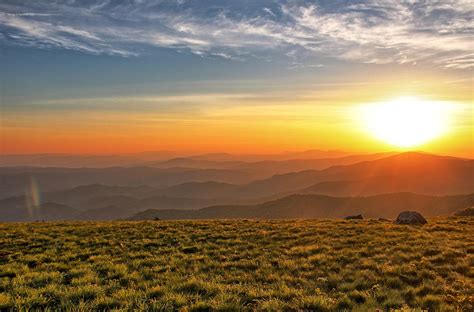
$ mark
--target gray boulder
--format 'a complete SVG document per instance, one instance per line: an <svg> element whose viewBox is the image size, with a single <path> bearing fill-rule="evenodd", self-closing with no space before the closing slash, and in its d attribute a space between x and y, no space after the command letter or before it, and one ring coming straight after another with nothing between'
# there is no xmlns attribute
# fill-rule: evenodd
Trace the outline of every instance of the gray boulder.
<svg viewBox="0 0 474 312"><path fill-rule="evenodd" d="M415 211L404 211L399 214L397 218L394 222L396 224L404 224L419 225L426 224L427 222L425 218L419 213Z"/></svg>
<svg viewBox="0 0 474 312"><path fill-rule="evenodd" d="M343 219L348 220L359 220L363 219L363 216L360 214L358 215L347 216Z"/></svg>
<svg viewBox="0 0 474 312"><path fill-rule="evenodd" d="M455 216L474 216L474 207L470 207L465 209L455 212Z"/></svg>

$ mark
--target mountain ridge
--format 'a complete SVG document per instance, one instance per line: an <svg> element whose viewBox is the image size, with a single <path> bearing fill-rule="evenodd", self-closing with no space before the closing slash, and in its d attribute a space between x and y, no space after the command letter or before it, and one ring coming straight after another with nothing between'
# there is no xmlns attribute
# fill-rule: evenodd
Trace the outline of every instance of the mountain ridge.
<svg viewBox="0 0 474 312"><path fill-rule="evenodd" d="M393 193L362 197L335 197L323 195L308 195L294 194L286 197L256 205L231 205L213 206L191 211L173 210L149 210L143 211L127 219L129 220L164 219L222 219L245 218L280 219L309 218L341 218L348 215L361 214L369 218L394 218L400 212L406 210L416 210L429 217L450 215L461 208L471 206L474 202L474 193L465 195L437 196L422 195L411 193Z"/></svg>

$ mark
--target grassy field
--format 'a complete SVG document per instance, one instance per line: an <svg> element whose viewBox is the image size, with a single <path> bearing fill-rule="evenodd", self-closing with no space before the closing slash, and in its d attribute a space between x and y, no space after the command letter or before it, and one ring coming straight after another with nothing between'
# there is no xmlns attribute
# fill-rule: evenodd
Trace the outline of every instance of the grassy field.
<svg viewBox="0 0 474 312"><path fill-rule="evenodd" d="M474 311L474 218L429 219L429 224L422 227L392 225L388 222L372 220L354 221L317 220L277 221L171 221L86 223L68 222L0 224L0 309L5 310L48 309L53 310L64 309L81 311L119 309L132 310L232 311L247 310L367 311L395 309L441 311Z"/></svg>

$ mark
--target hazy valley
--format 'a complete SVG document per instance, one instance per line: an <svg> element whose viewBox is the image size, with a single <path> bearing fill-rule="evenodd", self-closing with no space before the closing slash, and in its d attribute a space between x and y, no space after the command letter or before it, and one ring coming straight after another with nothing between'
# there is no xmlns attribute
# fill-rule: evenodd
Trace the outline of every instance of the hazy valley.
<svg viewBox="0 0 474 312"><path fill-rule="evenodd" d="M65 220L111 220L133 218L195 219L201 218L339 218L349 214L363 214L368 217L395 217L401 210L421 210L428 216L448 216L457 210L473 205L474 181L474 160L410 152L398 154L392 153L307 159L263 160L256 161L240 160L227 154L217 154L176 158L149 163L145 166L93 168L40 167L31 162L26 166L5 166L0 169L2 192L0 221ZM42 161L48 163L65 159L58 156L43 156ZM69 161L83 161L84 156L68 156ZM330 152L306 152L315 157ZM23 156L18 161L24 161L27 157ZM7 162L12 162L14 158L10 157ZM223 158L216 160L217 155Z"/></svg>

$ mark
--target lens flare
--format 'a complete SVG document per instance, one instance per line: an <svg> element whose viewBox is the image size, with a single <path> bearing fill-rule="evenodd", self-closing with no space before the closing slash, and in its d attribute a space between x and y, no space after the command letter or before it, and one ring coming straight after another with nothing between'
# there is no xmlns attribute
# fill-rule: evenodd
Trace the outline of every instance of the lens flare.
<svg viewBox="0 0 474 312"><path fill-rule="evenodd" d="M25 198L27 210L30 217L35 217L39 215L40 203L40 192L38 184L35 178L34 177L30 177L28 186L26 187L25 192Z"/></svg>

